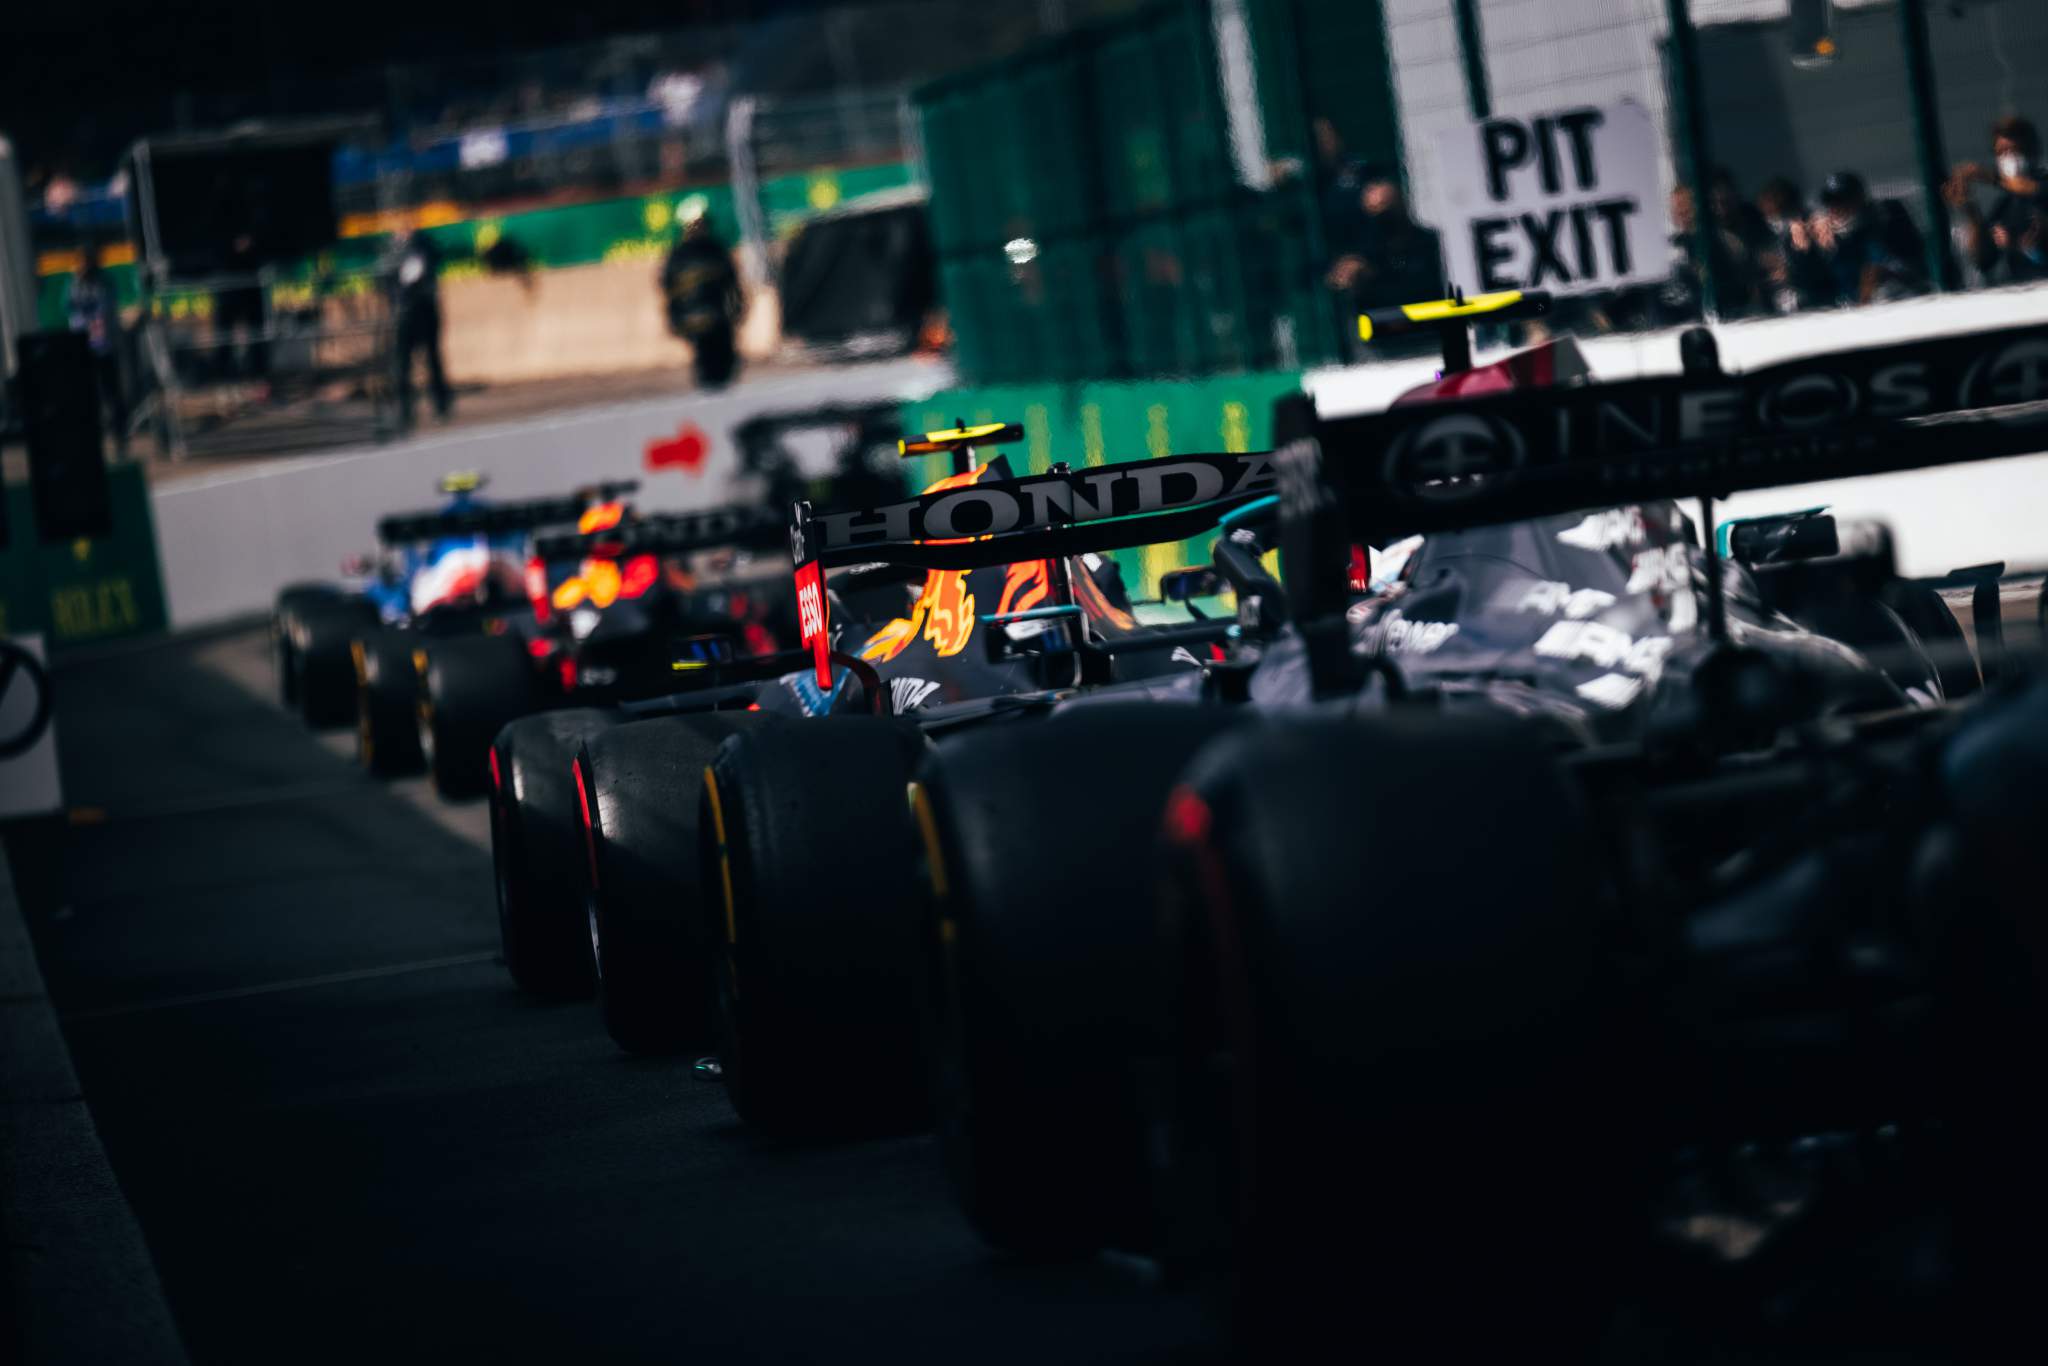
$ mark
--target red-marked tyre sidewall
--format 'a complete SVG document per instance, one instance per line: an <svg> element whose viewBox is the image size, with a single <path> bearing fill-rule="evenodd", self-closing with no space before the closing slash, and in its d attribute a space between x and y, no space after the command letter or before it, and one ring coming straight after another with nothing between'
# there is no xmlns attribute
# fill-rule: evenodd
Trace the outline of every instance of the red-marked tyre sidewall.
<svg viewBox="0 0 2048 1366"><path fill-rule="evenodd" d="M573 767L582 743L621 721L614 712L578 707L520 719L502 729L492 748L489 772L493 860L502 946L508 970L519 987L538 995L562 998L588 997L595 988L586 917L587 849Z"/></svg>
<svg viewBox="0 0 2048 1366"><path fill-rule="evenodd" d="M919 782L935 848L924 864L943 869L943 890L935 889L937 985L931 990L935 1118L956 1191L976 1230L998 1247L1037 1254L1080 1253L1106 1246L1153 1252L1162 1234L1141 1097L1147 1072L1165 1053L1161 963L1154 917L1159 819L1170 784L1203 743L1239 719L1231 710L1149 704L1085 706L1040 722L993 727L936 749Z"/></svg>
<svg viewBox="0 0 2048 1366"><path fill-rule="evenodd" d="M1217 741L1191 765L1170 807L1167 950L1185 969L1178 1005L1185 1078L1228 1077L1221 1103L1185 1100L1180 1114L1227 1113L1244 1347L1285 1357L1362 1321L1396 1358L1474 1358L1537 1340L1583 1354L1605 1326L1627 1211L1640 1208L1646 1105L1620 1084L1635 1029L1609 956L1615 913L1579 802L1528 727L1400 714L1368 722L1274 722Z"/></svg>

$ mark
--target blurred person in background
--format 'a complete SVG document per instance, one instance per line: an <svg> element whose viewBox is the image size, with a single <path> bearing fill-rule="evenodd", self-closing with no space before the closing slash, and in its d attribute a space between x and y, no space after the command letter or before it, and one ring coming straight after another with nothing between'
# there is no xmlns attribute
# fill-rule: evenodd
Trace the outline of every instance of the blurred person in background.
<svg viewBox="0 0 2048 1366"><path fill-rule="evenodd" d="M1696 202L1691 188L1682 185L1672 190L1669 205L1675 263L1671 279L1656 292L1658 322L1674 323L1701 319L1707 299L1707 273L1700 258ZM1716 216L1712 268L1717 315L1728 316L1751 312L1757 303L1760 278L1756 253L1727 217Z"/></svg>
<svg viewBox="0 0 2048 1366"><path fill-rule="evenodd" d="M265 260L254 235L246 232L237 235L230 244L225 269L234 281L214 292L213 329L219 344L217 354L223 371L237 378L260 379L268 374L269 351L265 330L265 291L260 275Z"/></svg>
<svg viewBox="0 0 2048 1366"><path fill-rule="evenodd" d="M1734 235L1752 256L1764 250L1769 244L1770 235L1762 212L1758 207L1741 196L1731 171L1726 167L1716 167L1710 182L1710 199L1718 226Z"/></svg>
<svg viewBox="0 0 2048 1366"><path fill-rule="evenodd" d="M1761 187L1755 202L1766 236L1758 258L1768 304L1781 315L1827 302L1833 292L1825 261L1819 255L1808 220L1811 214L1797 187L1788 179L1776 176Z"/></svg>
<svg viewBox="0 0 2048 1366"><path fill-rule="evenodd" d="M1445 294L1439 235L1413 219L1392 168L1367 166L1359 168L1357 202L1362 212L1350 226L1348 238L1331 238L1331 249L1337 253L1326 275L1326 285L1339 296L1351 313L1438 298ZM1353 335L1356 327L1346 326L1346 336Z"/></svg>
<svg viewBox="0 0 2048 1366"><path fill-rule="evenodd" d="M452 395L445 374L441 346L442 325L438 297L438 275L441 263L440 252L430 237L415 227L406 227L397 236L390 268L392 273L392 305L395 322L396 393L401 429L413 426L413 365L415 352L424 352L431 396L438 419L446 422L452 413Z"/></svg>
<svg viewBox="0 0 2048 1366"><path fill-rule="evenodd" d="M99 397L118 453L125 454L128 425L128 414L121 372L121 323L115 293L100 263L97 250L89 245L83 252L83 262L71 288L68 306L69 329L86 335L92 356Z"/></svg>
<svg viewBox="0 0 2048 1366"><path fill-rule="evenodd" d="M2014 283L2048 277L2048 242L2044 242L2044 217L2048 217L2048 169L2042 165L2040 135L2033 124L2020 116L2001 118L1992 128L1994 164L1990 168L1970 162L1955 169L1946 187L1946 198L1956 213L1956 241L1964 260L1990 284ZM1973 185L1991 186L1998 191L1987 212L1979 209L1970 192Z"/></svg>
<svg viewBox="0 0 2048 1366"><path fill-rule="evenodd" d="M1896 299L1923 293L1926 287L1924 239L1901 205L1892 200L1872 201L1861 177L1852 171L1839 171L1828 176L1820 196L1822 208L1811 220L1810 230L1827 274L1831 304L1850 304Z"/></svg>
<svg viewBox="0 0 2048 1366"><path fill-rule="evenodd" d="M730 381L737 368L736 329L743 303L738 272L731 253L713 229L703 203L692 201L679 210L678 236L662 267L660 283L671 333L691 346L693 367L700 385L717 388Z"/></svg>
<svg viewBox="0 0 2048 1366"><path fill-rule="evenodd" d="M1341 135L1328 117L1317 115L1312 123L1318 174L1320 178L1325 241L1336 251L1355 241L1363 228L1364 211L1361 199L1367 167L1362 161L1348 157ZM1289 168L1289 174L1299 173L1298 161Z"/></svg>

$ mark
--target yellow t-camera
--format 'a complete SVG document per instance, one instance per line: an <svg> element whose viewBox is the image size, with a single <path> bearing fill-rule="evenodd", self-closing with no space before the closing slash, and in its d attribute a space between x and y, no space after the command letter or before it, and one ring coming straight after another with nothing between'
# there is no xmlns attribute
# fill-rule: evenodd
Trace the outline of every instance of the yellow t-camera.
<svg viewBox="0 0 2048 1366"><path fill-rule="evenodd" d="M925 433L921 438L898 440L899 455L908 457L960 450L971 446L1008 444L1023 440L1026 432L1020 423L986 423Z"/></svg>

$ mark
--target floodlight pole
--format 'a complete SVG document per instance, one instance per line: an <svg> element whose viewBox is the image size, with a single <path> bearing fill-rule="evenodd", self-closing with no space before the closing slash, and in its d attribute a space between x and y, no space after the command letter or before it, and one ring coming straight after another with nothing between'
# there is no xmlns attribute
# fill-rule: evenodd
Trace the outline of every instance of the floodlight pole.
<svg viewBox="0 0 2048 1366"><path fill-rule="evenodd" d="M1471 115L1476 121L1492 118L1492 107L1479 10L1479 0L1456 0L1454 8L1465 83Z"/></svg>
<svg viewBox="0 0 2048 1366"><path fill-rule="evenodd" d="M1690 189L1694 203L1694 249L1698 256L1703 311L1708 321L1718 320L1721 302L1715 260L1718 236L1711 196L1712 160L1706 121L1696 33L1686 0L1666 0L1668 22L1667 59L1674 130L1673 142L1679 153L1678 182Z"/></svg>
<svg viewBox="0 0 2048 1366"><path fill-rule="evenodd" d="M1925 244L1928 281L1941 291L1953 291L1960 286L1959 270L1951 246L1951 222L1943 192L1946 164L1934 73L1931 58L1925 0L1898 0L1901 48L1904 56L1923 208L1928 226Z"/></svg>

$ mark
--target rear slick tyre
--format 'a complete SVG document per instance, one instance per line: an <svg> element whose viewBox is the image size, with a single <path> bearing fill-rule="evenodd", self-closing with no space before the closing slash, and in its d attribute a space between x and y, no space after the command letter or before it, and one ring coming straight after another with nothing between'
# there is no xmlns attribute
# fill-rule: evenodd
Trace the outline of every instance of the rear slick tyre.
<svg viewBox="0 0 2048 1366"><path fill-rule="evenodd" d="M270 625L272 654L277 692L280 703L289 710L296 710L299 699L296 650L293 643L301 616L312 611L332 610L342 604L346 596L340 588L330 584L303 583L287 586L277 594Z"/></svg>
<svg viewBox="0 0 2048 1366"><path fill-rule="evenodd" d="M1627 1051L1651 1032L1631 1012L1609 953L1619 918L1579 797L1527 723L1396 713L1367 722L1279 722L1225 737L1202 753L1168 803L1170 889L1163 916L1177 960L1191 967L1180 999L1185 1078L1227 1077L1228 1149L1235 1152L1241 1348L1270 1359L1295 1359L1363 1323L1390 1359L1490 1360L1544 1341L1560 1358L1585 1359L1611 1317L1610 1296L1630 1214L1642 1207L1648 1102L1619 1079L1652 1074Z"/></svg>
<svg viewBox="0 0 2048 1366"><path fill-rule="evenodd" d="M418 638L401 632L381 631L356 639L351 646L357 678L357 758L366 771L375 776L387 778L416 774L424 767L415 717L418 703L419 678L413 657Z"/></svg>
<svg viewBox="0 0 2048 1366"><path fill-rule="evenodd" d="M500 730L489 761L493 865L502 949L508 971L519 988L538 996L560 999L588 998L595 986L586 914L588 857L574 768L581 745L623 721L617 713L578 707L522 718Z"/></svg>
<svg viewBox="0 0 2048 1366"><path fill-rule="evenodd" d="M420 747L438 795L454 801L484 794L488 784L488 759L492 744L503 726L537 708L540 700L536 676L523 638L509 633L447 638L425 644L417 725Z"/></svg>
<svg viewBox="0 0 2048 1366"><path fill-rule="evenodd" d="M352 645L357 636L377 626L375 611L363 601L344 599L328 606L311 608L293 614L289 636L291 663L301 713L306 723L317 730L352 725L357 718L356 677Z"/></svg>
<svg viewBox="0 0 2048 1366"><path fill-rule="evenodd" d="M610 1037L628 1053L661 1055L708 1047L712 1037L710 948L701 904L699 802L703 773L721 743L736 732L773 727L776 719L756 713L725 711L658 718L619 726L595 736L584 745L574 767L582 795L590 877L584 911L602 1021Z"/></svg>
<svg viewBox="0 0 2048 1366"><path fill-rule="evenodd" d="M1201 746L1239 718L1226 710L1148 704L1087 706L1039 723L998 727L964 737L934 752L914 792L936 914L932 1034L935 1119L954 1185L971 1223L994 1246L1033 1254L1084 1253L1106 1246L1150 1252L1162 1241L1140 1099L1147 1064L1167 1056L1155 898L1160 818L1170 787Z"/></svg>
<svg viewBox="0 0 2048 1366"><path fill-rule="evenodd" d="M847 1137L918 1129L928 1119L918 1002L920 905L915 876L915 847L904 796L924 741L913 722L849 716L757 730L726 743L698 782L704 801L702 870L708 934L716 949L717 1035L728 1094L743 1120L766 1133L805 1138Z"/></svg>

